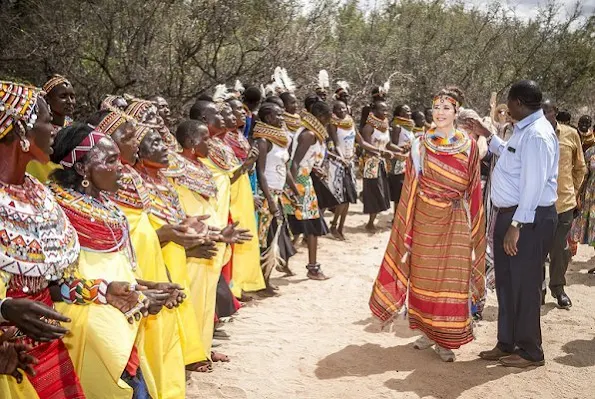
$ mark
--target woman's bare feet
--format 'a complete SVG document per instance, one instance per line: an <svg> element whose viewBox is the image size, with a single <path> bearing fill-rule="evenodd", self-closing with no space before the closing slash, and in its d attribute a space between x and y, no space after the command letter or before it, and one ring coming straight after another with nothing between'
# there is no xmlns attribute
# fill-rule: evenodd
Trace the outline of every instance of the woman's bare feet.
<svg viewBox="0 0 595 399"><path fill-rule="evenodd" d="M208 361L202 361L194 363L191 364L186 366L186 371L197 372L205 373L209 373L213 371L212 365L211 361L206 360Z"/></svg>
<svg viewBox="0 0 595 399"><path fill-rule="evenodd" d="M224 354L212 351L211 354L211 358L213 362L223 362L225 363L230 362L230 358L226 355Z"/></svg>
<svg viewBox="0 0 595 399"><path fill-rule="evenodd" d="M308 270L307 276L309 279L323 281L321 280L325 280L329 279L324 274L321 269L321 268L320 264L316 264L312 265L307 265L306 267Z"/></svg>

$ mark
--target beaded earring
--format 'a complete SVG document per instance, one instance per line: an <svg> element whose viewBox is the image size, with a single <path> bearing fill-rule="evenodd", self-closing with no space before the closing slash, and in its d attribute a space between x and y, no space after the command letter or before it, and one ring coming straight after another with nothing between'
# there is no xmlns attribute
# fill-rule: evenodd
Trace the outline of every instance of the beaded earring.
<svg viewBox="0 0 595 399"><path fill-rule="evenodd" d="M20 141L21 150L26 153L29 152L30 148L30 143L28 139L26 138L22 138Z"/></svg>
<svg viewBox="0 0 595 399"><path fill-rule="evenodd" d="M85 175L81 183L82 187L86 188L89 187L90 183L87 179L86 175Z"/></svg>

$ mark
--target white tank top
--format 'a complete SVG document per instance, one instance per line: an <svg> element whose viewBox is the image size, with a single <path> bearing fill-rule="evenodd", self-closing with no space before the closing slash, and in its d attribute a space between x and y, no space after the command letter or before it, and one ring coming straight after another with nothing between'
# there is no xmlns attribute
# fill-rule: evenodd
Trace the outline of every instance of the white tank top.
<svg viewBox="0 0 595 399"><path fill-rule="evenodd" d="M337 127L338 147L345 158L349 160L353 158L354 154L354 147L356 134L355 133L355 128L350 128L352 129L347 130Z"/></svg>
<svg viewBox="0 0 595 399"><path fill-rule="evenodd" d="M310 146L305 155L298 166L299 169L305 169L305 174L310 174L314 166L320 166L323 161L325 156L326 146L320 142L316 139L314 144ZM298 146L299 138L300 134L306 129L302 126L296 133L293 140L292 145L292 149L291 158L294 158Z"/></svg>
<svg viewBox="0 0 595 399"><path fill-rule="evenodd" d="M390 135L388 130L384 133L377 129L374 129L373 133L371 137L371 144L377 149L385 149L387 145L390 141Z"/></svg>
<svg viewBox="0 0 595 399"><path fill-rule="evenodd" d="M283 190L286 182L287 170L287 164L290 158L288 149L271 142L272 148L267 154L265 171L264 172L268 185L271 190Z"/></svg>

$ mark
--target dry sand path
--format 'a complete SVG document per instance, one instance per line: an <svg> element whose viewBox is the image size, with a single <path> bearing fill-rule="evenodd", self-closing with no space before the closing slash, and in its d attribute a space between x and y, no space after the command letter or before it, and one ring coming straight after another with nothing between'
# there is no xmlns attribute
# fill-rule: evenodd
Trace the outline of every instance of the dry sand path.
<svg viewBox="0 0 595 399"><path fill-rule="evenodd" d="M273 399L354 398L595 398L595 276L586 275L586 270L595 265L593 248L582 246L569 270L567 292L575 304L570 311L557 309L551 296L542 310L542 330L547 363L544 367L526 370L508 369L476 358L479 351L492 348L495 343L497 310L495 294L490 294L482 322L477 330L477 340L456 351L457 362L444 364L432 350L418 352L411 347L416 337L401 320L391 332L380 332L368 309L367 302L389 235L390 216L384 214L380 219L381 232L371 237L362 229L365 219L359 206L354 206L347 222L347 242L340 242L327 238L320 239L319 256L325 272L332 279L322 282L305 279L306 249L302 248L297 256L291 259L291 267L298 275L291 278L275 278L274 282L280 286L280 296L253 302L241 311L225 328L233 338L216 349L231 356L232 363L216 363L214 372L209 374L193 374L186 398L269 398Z"/></svg>

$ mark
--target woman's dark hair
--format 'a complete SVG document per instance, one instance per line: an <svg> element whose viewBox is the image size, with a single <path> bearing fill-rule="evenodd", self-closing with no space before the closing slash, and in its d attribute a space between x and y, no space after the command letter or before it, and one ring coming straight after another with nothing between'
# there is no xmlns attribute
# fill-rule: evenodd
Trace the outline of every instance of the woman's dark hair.
<svg viewBox="0 0 595 399"><path fill-rule="evenodd" d="M284 103L280 97L273 95L266 98L263 103L271 103L275 104L283 109L285 107Z"/></svg>
<svg viewBox="0 0 595 399"><path fill-rule="evenodd" d="M259 120L266 123L265 121L267 117L271 115L279 109L279 107L276 103L270 102L265 102L260 108L258 111L258 116Z"/></svg>
<svg viewBox="0 0 595 399"><path fill-rule="evenodd" d="M405 104L401 104L396 106L393 113L393 117L395 117L400 116L400 115L403 111L406 105Z"/></svg>
<svg viewBox="0 0 595 399"><path fill-rule="evenodd" d="M537 82L530 80L522 80L512 85L510 89L508 94L508 98L514 100L518 100L522 104L531 109L536 109L540 108L543 99L543 95L541 90Z"/></svg>
<svg viewBox="0 0 595 399"><path fill-rule="evenodd" d="M305 109L309 112L311 112L312 107L315 103L320 102L322 101L317 94L310 94L305 98L304 103Z"/></svg>
<svg viewBox="0 0 595 399"><path fill-rule="evenodd" d="M53 154L49 157L53 163L58 164L92 132L93 128L87 124L83 123L75 123L72 125L64 128L59 131L55 137L53 147ZM74 168L67 169L57 169L51 174L50 178L65 188L77 188L84 178L76 172ZM86 154L80 161L86 162Z"/></svg>
<svg viewBox="0 0 595 399"><path fill-rule="evenodd" d="M255 86L250 86L245 89L245 90L243 94L244 101L247 103L254 104L260 102L262 99L262 94L259 88Z"/></svg>
<svg viewBox="0 0 595 399"><path fill-rule="evenodd" d="M290 99L293 95L293 93L289 92L284 92L279 96L281 100L282 100L285 105L289 102Z"/></svg>
<svg viewBox="0 0 595 399"><path fill-rule="evenodd" d="M212 102L213 100L212 96L209 95L205 93L206 94L202 94L197 97L196 102L203 101L207 101Z"/></svg>
<svg viewBox="0 0 595 399"><path fill-rule="evenodd" d="M437 92L436 96L446 96L454 98L459 104L459 106L463 106L465 102L465 97L463 91L458 88L459 87L453 86L449 86Z"/></svg>
<svg viewBox="0 0 595 399"><path fill-rule="evenodd" d="M556 116L556 120L559 122L567 124L571 121L572 117L571 113L568 110L564 109L558 112Z"/></svg>
<svg viewBox="0 0 595 399"><path fill-rule="evenodd" d="M179 124L176 130L175 135L177 140L179 144L183 147L184 145L193 135L199 128L206 125L201 121L191 119L183 121Z"/></svg>
<svg viewBox="0 0 595 399"><path fill-rule="evenodd" d="M331 108L330 108L329 104L323 101L318 101L311 106L311 111L309 111L311 114L318 118L319 117L327 115L328 116L332 114Z"/></svg>
<svg viewBox="0 0 595 399"><path fill-rule="evenodd" d="M92 114L86 119L87 123L93 126L97 126L107 115L111 113L111 111L109 110L98 110Z"/></svg>

